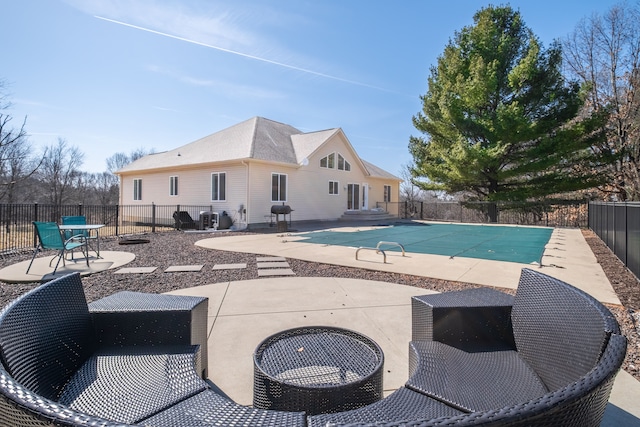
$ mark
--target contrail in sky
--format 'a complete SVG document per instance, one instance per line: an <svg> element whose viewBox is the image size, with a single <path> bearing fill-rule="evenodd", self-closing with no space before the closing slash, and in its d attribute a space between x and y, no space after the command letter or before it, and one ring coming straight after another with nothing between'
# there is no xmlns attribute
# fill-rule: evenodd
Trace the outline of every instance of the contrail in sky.
<svg viewBox="0 0 640 427"><path fill-rule="evenodd" d="M182 41L232 54L278 66L317 76L342 82L374 89L387 92L392 92L392 91L382 88L351 80L346 79L322 73L299 67L244 53L220 47L162 32L146 28L123 22L95 15L94 16L95 18L143 31Z"/></svg>

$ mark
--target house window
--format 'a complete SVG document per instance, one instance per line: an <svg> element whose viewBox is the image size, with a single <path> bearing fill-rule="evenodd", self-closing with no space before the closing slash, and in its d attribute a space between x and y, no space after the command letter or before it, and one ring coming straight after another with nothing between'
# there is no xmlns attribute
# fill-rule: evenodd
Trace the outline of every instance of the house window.
<svg viewBox="0 0 640 427"><path fill-rule="evenodd" d="M285 201L287 200L287 175L285 174L272 173L272 185L271 196L272 202Z"/></svg>
<svg viewBox="0 0 640 427"><path fill-rule="evenodd" d="M218 173L211 173L211 189L212 187L211 195L212 193L211 200L214 201L226 201L226 173L222 172Z"/></svg>
<svg viewBox="0 0 640 427"><path fill-rule="evenodd" d="M339 194L339 185L338 181L329 181L329 194L331 195L335 195Z"/></svg>
<svg viewBox="0 0 640 427"><path fill-rule="evenodd" d="M335 167L335 153L332 153L327 156L320 159L320 167L334 169Z"/></svg>
<svg viewBox="0 0 640 427"><path fill-rule="evenodd" d="M133 182L133 200L136 201L141 201L142 199L142 179L134 179Z"/></svg>
<svg viewBox="0 0 640 427"><path fill-rule="evenodd" d="M348 161L346 161L342 155L338 154L338 168L339 170L350 171L350 165Z"/></svg>
<svg viewBox="0 0 640 427"><path fill-rule="evenodd" d="M170 176L170 196L177 196L178 194L178 176Z"/></svg>
<svg viewBox="0 0 640 427"><path fill-rule="evenodd" d="M391 186L387 185L384 185L384 202L391 202Z"/></svg>

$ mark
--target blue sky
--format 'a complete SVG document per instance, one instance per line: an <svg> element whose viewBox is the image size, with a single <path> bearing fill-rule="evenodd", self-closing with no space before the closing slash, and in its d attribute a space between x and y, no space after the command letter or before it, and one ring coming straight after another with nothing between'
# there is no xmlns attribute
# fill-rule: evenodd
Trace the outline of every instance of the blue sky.
<svg viewBox="0 0 640 427"><path fill-rule="evenodd" d="M475 11L493 2L466 0L433 1L423 0L246 0L215 1L211 0L24 0L4 2L0 38L3 42L3 55L0 77L7 85L14 126L18 126L27 116L26 130L35 149L56 143L59 136L85 153L83 170L96 173L106 170L106 159L118 151L128 153L137 148L159 151L170 150L255 116L286 123L306 132L341 127L361 157L399 176L403 167L412 161L407 147L410 135L418 135L410 120L421 108L420 96L426 92L429 71L456 30L472 24ZM553 40L567 36L582 18L609 10L618 1L598 0L527 0L508 3L521 12L526 23L547 47Z"/></svg>

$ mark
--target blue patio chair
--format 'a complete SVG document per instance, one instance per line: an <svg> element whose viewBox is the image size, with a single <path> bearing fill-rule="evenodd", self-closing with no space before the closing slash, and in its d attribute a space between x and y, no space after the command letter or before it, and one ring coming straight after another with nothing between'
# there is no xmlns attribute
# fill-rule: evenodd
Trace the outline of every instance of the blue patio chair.
<svg viewBox="0 0 640 427"><path fill-rule="evenodd" d="M61 219L63 225L86 225L86 216L62 216ZM65 241L74 238L89 238L89 234L88 231L81 231L63 230Z"/></svg>
<svg viewBox="0 0 640 427"><path fill-rule="evenodd" d="M55 258L58 258L53 274L57 271L61 259L66 266L64 256L66 252L71 251L79 247L84 251L82 248L87 243L78 241L76 236L65 240L57 223L53 222L42 222L34 221L33 223L39 242L34 251L32 259L27 269L28 273L37 254L40 249L45 250L55 250L59 251L57 256L50 260L49 267ZM88 254L86 257L87 266L89 266Z"/></svg>
<svg viewBox="0 0 640 427"><path fill-rule="evenodd" d="M65 240L72 240L77 242L90 244L90 239L96 239L96 236L91 236L90 231L86 230L63 230ZM62 216L61 219L63 225L85 225L87 224L85 216ZM72 258L73 260L73 252L71 252Z"/></svg>

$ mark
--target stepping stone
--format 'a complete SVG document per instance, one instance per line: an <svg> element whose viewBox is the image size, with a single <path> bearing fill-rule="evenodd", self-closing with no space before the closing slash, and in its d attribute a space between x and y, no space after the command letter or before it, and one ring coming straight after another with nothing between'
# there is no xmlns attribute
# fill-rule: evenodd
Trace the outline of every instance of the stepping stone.
<svg viewBox="0 0 640 427"><path fill-rule="evenodd" d="M157 268L158 267L130 267L128 268L123 268L115 272L114 274L143 274L150 273L154 272Z"/></svg>
<svg viewBox="0 0 640 427"><path fill-rule="evenodd" d="M258 262L257 264L257 268L260 269L281 268L287 268L291 266L287 263L289 262L283 261L285 262Z"/></svg>
<svg viewBox="0 0 640 427"><path fill-rule="evenodd" d="M237 263L235 264L216 264L213 266L213 270L224 270L239 269L243 269L247 267L247 263Z"/></svg>
<svg viewBox="0 0 640 427"><path fill-rule="evenodd" d="M282 257L257 257L256 260L258 262L271 262L286 261L286 258Z"/></svg>
<svg viewBox="0 0 640 427"><path fill-rule="evenodd" d="M203 265L181 265L179 266L171 266L166 269L165 272L199 272L203 267Z"/></svg>
<svg viewBox="0 0 640 427"><path fill-rule="evenodd" d="M295 273L290 269L260 269L262 270L258 270L258 275L259 277L268 276L288 276L295 275Z"/></svg>

